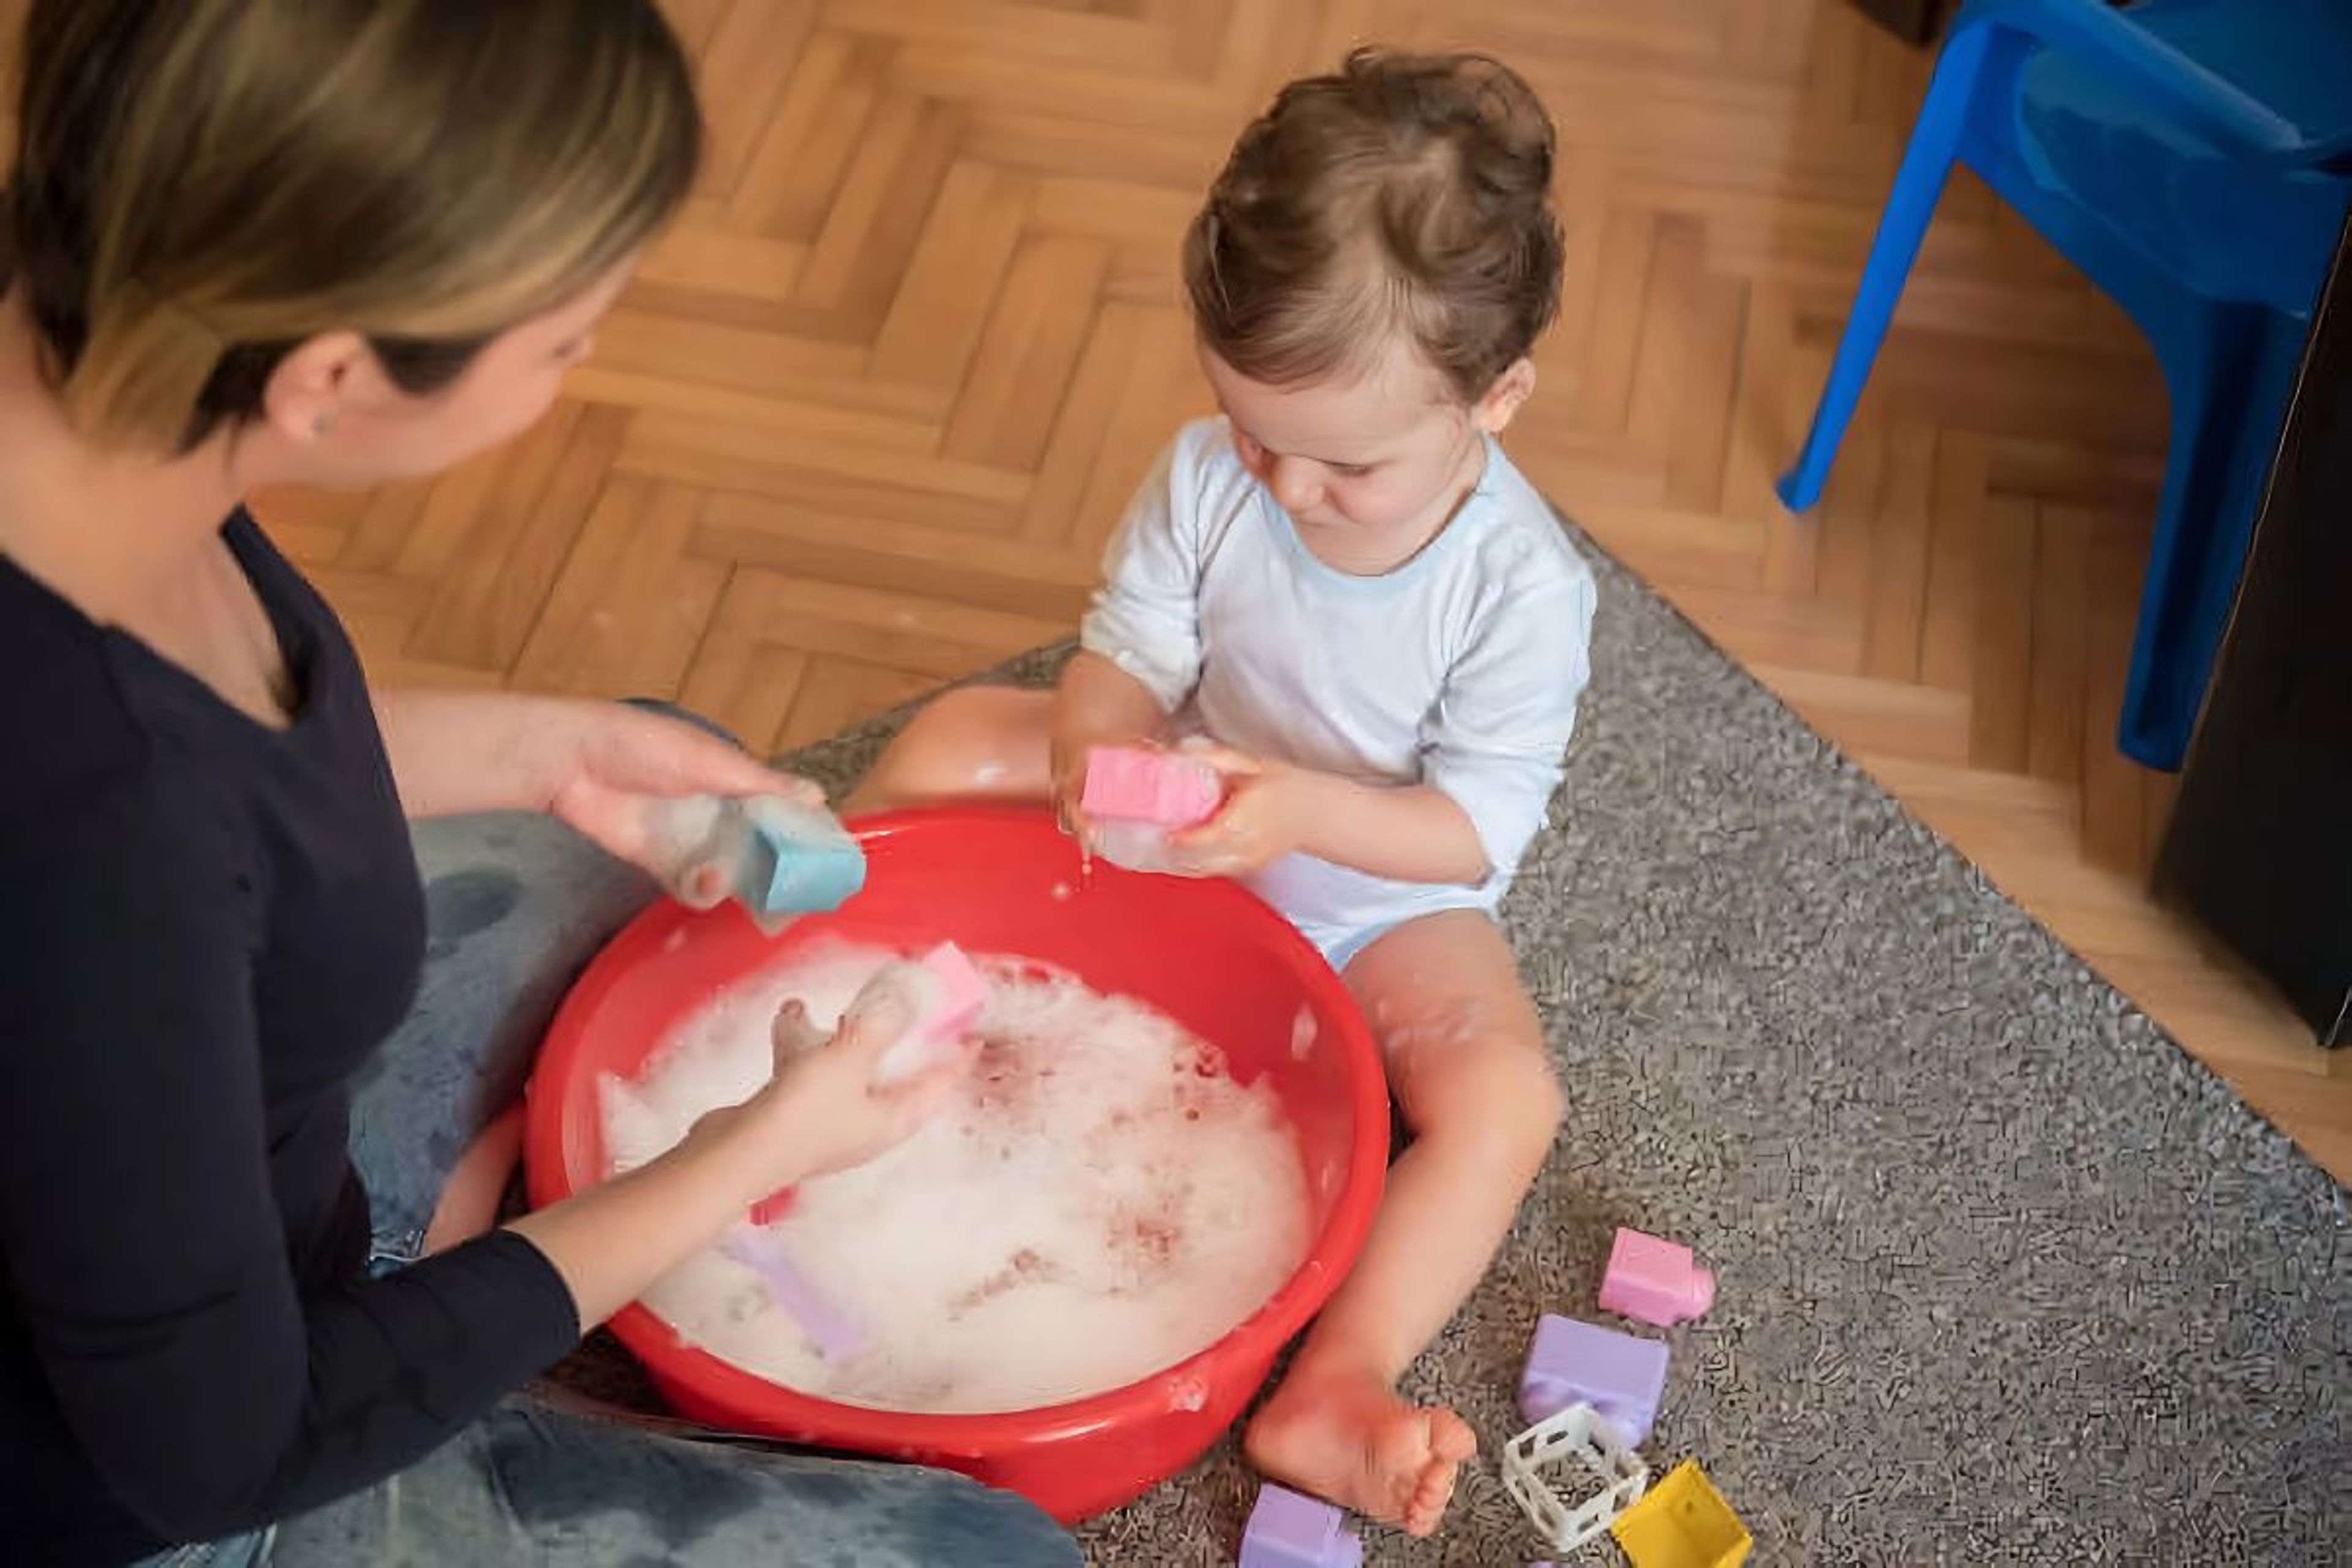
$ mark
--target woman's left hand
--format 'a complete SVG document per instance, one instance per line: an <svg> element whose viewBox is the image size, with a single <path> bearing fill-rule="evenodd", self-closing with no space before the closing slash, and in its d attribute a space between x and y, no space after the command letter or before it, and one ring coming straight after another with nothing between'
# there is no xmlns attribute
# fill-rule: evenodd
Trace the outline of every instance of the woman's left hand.
<svg viewBox="0 0 2352 1568"><path fill-rule="evenodd" d="M1313 774L1289 765L1213 745L1184 747L1182 754L1213 767L1225 781L1225 800L1216 815L1203 825L1169 836L1168 846L1174 868L1185 875L1235 878L1249 875L1300 849L1309 830Z"/></svg>
<svg viewBox="0 0 2352 1568"><path fill-rule="evenodd" d="M608 851L669 881L676 876L680 847L664 837L658 803L685 796L775 795L814 805L823 803L822 792L811 784L768 768L730 744L681 720L618 703L568 702L547 741L548 811Z"/></svg>

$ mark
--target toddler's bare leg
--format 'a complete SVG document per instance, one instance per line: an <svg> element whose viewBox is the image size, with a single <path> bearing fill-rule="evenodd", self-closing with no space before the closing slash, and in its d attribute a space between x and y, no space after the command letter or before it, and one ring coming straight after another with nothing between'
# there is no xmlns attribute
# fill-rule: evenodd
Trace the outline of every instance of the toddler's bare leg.
<svg viewBox="0 0 2352 1568"><path fill-rule="evenodd" d="M1043 801L1051 796L1050 759L1054 698L1051 692L975 686L949 692L921 710L885 752L843 807L850 814L971 799Z"/></svg>
<svg viewBox="0 0 2352 1568"><path fill-rule="evenodd" d="M1549 1152L1562 1105L1535 1016L1499 930L1479 911L1455 910L1415 920L1378 941L1350 965L1347 976L1381 1043L1393 1089L1415 1140L1391 1171L1382 1204L1361 1258L1309 1332L1283 1386L1251 1425L1245 1443L1255 1463L1276 1479L1419 1535L1433 1531L1450 1497L1458 1468L1476 1448L1471 1429L1451 1409L1413 1406L1397 1394L1395 1383L1474 1289Z"/></svg>

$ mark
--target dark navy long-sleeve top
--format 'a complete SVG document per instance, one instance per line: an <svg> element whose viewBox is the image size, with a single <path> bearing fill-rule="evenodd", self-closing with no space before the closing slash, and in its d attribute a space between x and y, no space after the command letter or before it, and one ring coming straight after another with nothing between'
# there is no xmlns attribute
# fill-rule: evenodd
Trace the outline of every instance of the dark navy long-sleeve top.
<svg viewBox="0 0 2352 1568"><path fill-rule="evenodd" d="M299 694L290 729L259 725L130 636L98 624L0 557L0 1540L28 1563L121 1563L170 1543L218 1538L317 1506L403 1469L566 1351L579 1333L571 1295L546 1258L523 1238L500 1231L381 1279L368 1277L368 1207L346 1151L349 1082L409 1006L423 957L423 899L399 802L355 653L326 605L242 512L223 531L274 625Z"/></svg>

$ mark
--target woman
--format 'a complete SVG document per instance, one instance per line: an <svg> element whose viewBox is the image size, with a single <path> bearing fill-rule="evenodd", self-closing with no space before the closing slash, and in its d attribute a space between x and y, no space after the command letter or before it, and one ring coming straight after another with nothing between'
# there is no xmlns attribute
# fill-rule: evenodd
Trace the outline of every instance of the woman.
<svg viewBox="0 0 2352 1568"><path fill-rule="evenodd" d="M529 1039L553 980L520 960L583 950L644 891L566 838L491 826L534 858L444 879L427 909L404 819L507 808L545 811L626 862L677 874L646 825L657 796L797 788L685 724L625 708L520 699L370 693L335 619L238 506L258 486L370 483L441 469L521 429L545 410L647 240L689 190L700 136L687 63L650 0L34 0L24 46L19 150L0 237L0 1536L9 1561L54 1563L1077 1562L1075 1548L1027 1505L953 1478L678 1441L507 1398L594 1326L779 1185L866 1159L916 1126L947 1084L876 1094L867 1070L887 1040L844 1037L640 1172L417 1261L417 1242L484 1084L514 1078L497 1048Z"/></svg>

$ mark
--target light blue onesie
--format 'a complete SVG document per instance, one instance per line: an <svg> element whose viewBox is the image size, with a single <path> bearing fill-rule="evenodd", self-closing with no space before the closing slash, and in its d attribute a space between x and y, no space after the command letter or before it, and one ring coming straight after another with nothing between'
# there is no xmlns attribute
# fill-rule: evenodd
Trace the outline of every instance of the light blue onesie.
<svg viewBox="0 0 2352 1568"><path fill-rule="evenodd" d="M1484 477L1444 531L1411 562L1380 577L1356 577L1323 564L1304 546L1287 515L1239 460L1226 421L1212 417L1184 426L1139 492L1107 552L1105 581L1083 626L1082 642L1146 684L1178 723L1240 751L1377 784L1429 784L1449 795L1473 821L1491 871L1478 885L1425 885L1387 880L1299 854L1276 863L1250 881L1339 968L1399 923L1441 909L1495 909L1545 815L1587 679L1595 584L1546 502L1489 439Z"/></svg>

